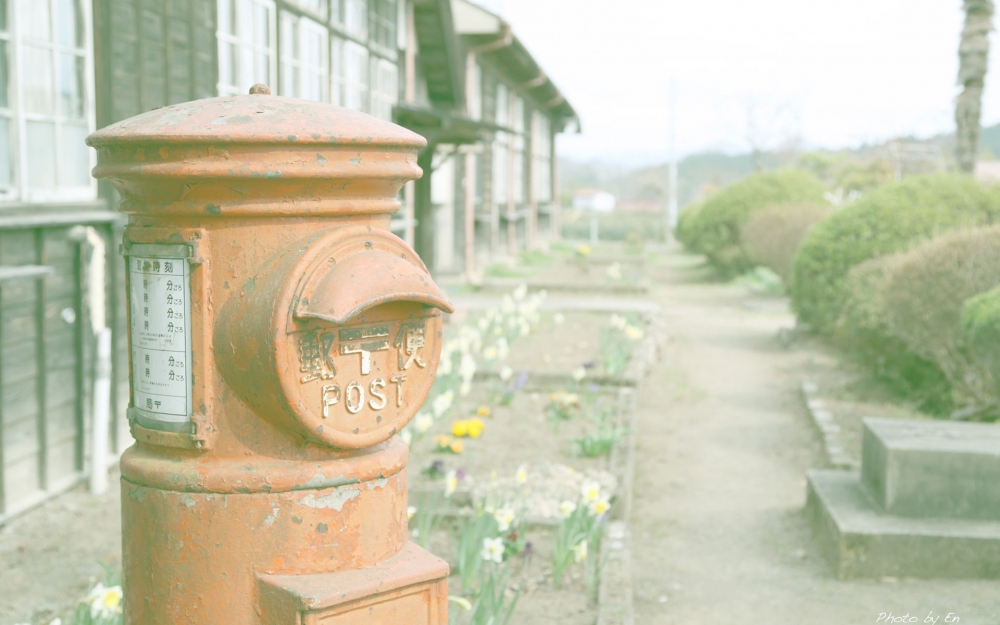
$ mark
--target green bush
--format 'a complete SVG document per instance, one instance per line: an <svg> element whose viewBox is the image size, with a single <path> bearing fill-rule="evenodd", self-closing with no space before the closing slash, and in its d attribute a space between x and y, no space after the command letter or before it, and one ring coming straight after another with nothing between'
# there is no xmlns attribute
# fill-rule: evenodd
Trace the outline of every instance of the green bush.
<svg viewBox="0 0 1000 625"><path fill-rule="evenodd" d="M845 298L844 283L849 270L867 259L908 249L914 244L955 228L992 223L1000 212L1000 195L967 176L954 174L938 174L909 178L880 188L820 222L806 236L793 264L791 290L793 307L802 320L824 331L831 330L840 313Z"/></svg>
<svg viewBox="0 0 1000 625"><path fill-rule="evenodd" d="M600 241L633 241L637 238L641 241L663 241L664 217L660 212L630 211L615 210L607 213L598 213L598 235ZM590 236L590 211L567 210L563 212L561 230L563 238L573 240L587 240Z"/></svg>
<svg viewBox="0 0 1000 625"><path fill-rule="evenodd" d="M889 332L903 341L910 352L937 364L948 379L957 403L964 405L991 405L995 403L995 389L984 371L971 356L962 334L961 318L964 301L1000 285L1000 225L954 232L922 244L899 256L886 282L884 296Z"/></svg>
<svg viewBox="0 0 1000 625"><path fill-rule="evenodd" d="M914 401L920 409L933 414L945 414L953 408L950 387L946 378L938 365L911 352L903 341L891 333L886 306L885 293L886 285L899 259L899 255L889 255L868 260L851 269L846 277L844 287L845 299L842 312L836 324L834 336L838 345L846 350L849 355L867 367L893 391Z"/></svg>
<svg viewBox="0 0 1000 625"><path fill-rule="evenodd" d="M823 201L824 186L813 174L802 170L787 169L778 171L755 173L726 187L703 203L696 211L687 218L682 230L683 236L682 240L691 250L705 254L716 268L725 276L739 275L752 268L753 263L749 260L741 244L741 232L751 214L769 205L784 202L818 203Z"/></svg>
<svg viewBox="0 0 1000 625"><path fill-rule="evenodd" d="M675 231L676 238L691 252L700 253L694 238L694 229L693 225L697 218L697 215L704 203L697 203L684 208L680 213Z"/></svg>
<svg viewBox="0 0 1000 625"><path fill-rule="evenodd" d="M754 264L766 267L778 275L786 286L789 284L793 259L809 229L833 211L831 206L820 204L782 203L766 207L751 214L742 229L741 236L743 247L749 260Z"/></svg>
<svg viewBox="0 0 1000 625"><path fill-rule="evenodd" d="M1000 385L1000 286L966 300L963 304L961 316L962 333L965 343L970 349L970 355L976 362L994 390Z"/></svg>

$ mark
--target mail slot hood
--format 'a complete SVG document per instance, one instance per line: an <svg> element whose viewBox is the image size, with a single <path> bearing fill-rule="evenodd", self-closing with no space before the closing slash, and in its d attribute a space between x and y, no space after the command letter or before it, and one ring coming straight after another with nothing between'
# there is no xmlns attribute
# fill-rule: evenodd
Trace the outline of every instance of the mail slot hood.
<svg viewBox="0 0 1000 625"><path fill-rule="evenodd" d="M395 302L414 302L449 313L455 311L432 279L421 261L399 240L383 236L363 240L357 245L350 245L337 250L309 276L301 289L293 316L299 320L313 319L341 325L365 310L384 304Z"/></svg>

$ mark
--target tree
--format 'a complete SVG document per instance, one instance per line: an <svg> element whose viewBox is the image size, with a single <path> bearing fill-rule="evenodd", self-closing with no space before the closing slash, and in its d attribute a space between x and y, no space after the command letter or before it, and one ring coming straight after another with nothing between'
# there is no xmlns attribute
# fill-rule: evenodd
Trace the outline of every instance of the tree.
<svg viewBox="0 0 1000 625"><path fill-rule="evenodd" d="M963 6L966 16L959 47L959 62L958 84L963 90L956 99L955 117L956 121L956 132L955 155L960 170L967 173L974 173L978 149L980 130L981 102L988 62L989 43L988 36L992 28L991 21L994 9L993 0L964 0Z"/></svg>

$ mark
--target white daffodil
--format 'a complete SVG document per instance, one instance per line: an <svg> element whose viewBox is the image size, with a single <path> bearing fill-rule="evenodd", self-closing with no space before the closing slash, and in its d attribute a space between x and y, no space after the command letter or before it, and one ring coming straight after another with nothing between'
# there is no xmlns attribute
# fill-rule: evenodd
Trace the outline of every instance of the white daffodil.
<svg viewBox="0 0 1000 625"><path fill-rule="evenodd" d="M520 326L520 337L527 337L530 333L530 325L526 320Z"/></svg>
<svg viewBox="0 0 1000 625"><path fill-rule="evenodd" d="M496 345L487 347L483 352L484 359L492 361L497 359L499 355Z"/></svg>
<svg viewBox="0 0 1000 625"><path fill-rule="evenodd" d="M442 350L437 370L437 374L442 376L451 374L453 369L452 356L452 352L449 350Z"/></svg>
<svg viewBox="0 0 1000 625"><path fill-rule="evenodd" d="M610 502L605 498L600 498L590 503L588 507L591 514L595 516L600 516L608 512L610 508Z"/></svg>
<svg viewBox="0 0 1000 625"><path fill-rule="evenodd" d="M621 263L615 262L610 265L606 268L605 273L606 277L610 280L617 281L621 280L623 275Z"/></svg>
<svg viewBox="0 0 1000 625"><path fill-rule="evenodd" d="M523 484L527 482L528 476L527 464L521 464L516 473L516 480L518 484Z"/></svg>
<svg viewBox="0 0 1000 625"><path fill-rule="evenodd" d="M553 320L556 325L560 325L564 323L565 321L565 316L561 313L556 312L553 317Z"/></svg>
<svg viewBox="0 0 1000 625"><path fill-rule="evenodd" d="M454 398L454 393L452 390L448 390L435 398L432 404L432 410L435 418L439 418L451 408Z"/></svg>
<svg viewBox="0 0 1000 625"><path fill-rule="evenodd" d="M501 380L505 382L510 380L513 374L513 369L508 366L503 366L499 372L499 376Z"/></svg>
<svg viewBox="0 0 1000 625"><path fill-rule="evenodd" d="M445 481L445 490L444 494L446 498L451 497L457 489L458 481L456 470L451 470L446 474Z"/></svg>
<svg viewBox="0 0 1000 625"><path fill-rule="evenodd" d="M467 382L463 382L460 386L459 390L459 394L464 397L468 395L471 392L472 388L471 384Z"/></svg>
<svg viewBox="0 0 1000 625"><path fill-rule="evenodd" d="M579 543L571 548L574 553L575 562L580 562L586 559L587 555L587 540L585 539Z"/></svg>
<svg viewBox="0 0 1000 625"><path fill-rule="evenodd" d="M408 429L404 429L400 434L401 439L408 445L410 445L412 441L412 434Z"/></svg>
<svg viewBox="0 0 1000 625"><path fill-rule="evenodd" d="M105 587L101 582L91 590L86 599L90 607L90 615L92 620L103 619L109 619L122 612L122 590L120 586Z"/></svg>
<svg viewBox="0 0 1000 625"><path fill-rule="evenodd" d="M493 513L493 515L498 525L498 530L501 532L506 532L511 526L515 517L513 510L505 507L497 510Z"/></svg>
<svg viewBox="0 0 1000 625"><path fill-rule="evenodd" d="M509 343L505 337L501 337L497 339L496 346L498 358L502 360L506 359L509 354Z"/></svg>
<svg viewBox="0 0 1000 625"><path fill-rule="evenodd" d="M459 374L463 381L467 383L470 383L476 372L477 368L477 364L475 359L471 354L465 353L462 357L459 369Z"/></svg>
<svg viewBox="0 0 1000 625"><path fill-rule="evenodd" d="M596 501L600 498L601 490L600 484L598 482L591 480L586 480L581 487L581 494L586 502L592 502Z"/></svg>
<svg viewBox="0 0 1000 625"><path fill-rule="evenodd" d="M522 283L514 290L513 295L513 299L516 301L521 301L526 297L528 289L527 285L524 283Z"/></svg>
<svg viewBox="0 0 1000 625"><path fill-rule="evenodd" d="M433 424L434 420L430 414L425 413L421 413L416 416L414 424L416 430L421 433L427 432Z"/></svg>
<svg viewBox="0 0 1000 625"><path fill-rule="evenodd" d="M448 595L448 601L455 603L465 610L467 611L471 610L472 606L471 602L467 599L458 596Z"/></svg>
<svg viewBox="0 0 1000 625"><path fill-rule="evenodd" d="M624 330L627 324L627 320L623 317L617 314L612 314L609 321L609 325L613 328L619 330Z"/></svg>
<svg viewBox="0 0 1000 625"><path fill-rule="evenodd" d="M504 546L502 538L497 537L495 538L483 538L483 546L481 554L483 559L487 561L491 561L498 564L503 562Z"/></svg>
<svg viewBox="0 0 1000 625"><path fill-rule="evenodd" d="M407 520L411 520L418 510L415 506L408 506L407 511Z"/></svg>
<svg viewBox="0 0 1000 625"><path fill-rule="evenodd" d="M514 302L510 295L504 295L501 301L500 311L505 315L509 315L514 311L515 307Z"/></svg>
<svg viewBox="0 0 1000 625"><path fill-rule="evenodd" d="M485 316L478 319L477 324L478 328L482 331L485 332L490 325L490 321L488 317Z"/></svg>
<svg viewBox="0 0 1000 625"><path fill-rule="evenodd" d="M636 327L631 325L627 325L624 329L624 333L629 339L634 340L638 340L644 338L644 331Z"/></svg>
<svg viewBox="0 0 1000 625"><path fill-rule="evenodd" d="M577 507L576 503L569 500L565 500L560 503L559 509L559 513L561 517L565 519L572 515L575 511Z"/></svg>
<svg viewBox="0 0 1000 625"><path fill-rule="evenodd" d="M572 378L577 382L581 381L586 375L586 369L582 366L578 366L572 373Z"/></svg>

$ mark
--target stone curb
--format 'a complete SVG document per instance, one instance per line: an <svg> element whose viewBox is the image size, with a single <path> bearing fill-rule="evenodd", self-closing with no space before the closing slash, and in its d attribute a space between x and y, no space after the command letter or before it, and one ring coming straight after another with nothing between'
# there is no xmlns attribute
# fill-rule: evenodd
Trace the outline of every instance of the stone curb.
<svg viewBox="0 0 1000 625"><path fill-rule="evenodd" d="M834 421L833 414L827 409L824 401L818 397L819 387L809 379L803 378L800 385L800 390L806 408L812 422L822 437L824 451L829 465L836 469L851 470L860 470L860 464L848 456L840 428Z"/></svg>

